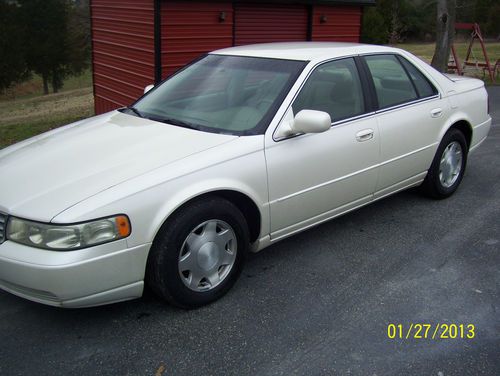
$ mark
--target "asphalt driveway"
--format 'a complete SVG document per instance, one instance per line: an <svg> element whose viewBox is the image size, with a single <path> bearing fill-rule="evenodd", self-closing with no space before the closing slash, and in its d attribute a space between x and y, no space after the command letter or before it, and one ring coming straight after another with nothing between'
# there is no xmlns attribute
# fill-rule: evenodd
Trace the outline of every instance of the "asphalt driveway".
<svg viewBox="0 0 500 376"><path fill-rule="evenodd" d="M470 158L465 178L457 194L444 201L429 200L412 191L404 192L295 236L250 257L241 279L225 298L207 307L192 312L175 309L148 295L142 299L103 307L75 310L63 310L32 303L0 291L0 375L104 374L115 375L436 375L500 375L500 86L489 88L494 122L490 136ZM410 324L474 324L475 336L471 339L388 339L387 328L390 323L408 328Z"/></svg>

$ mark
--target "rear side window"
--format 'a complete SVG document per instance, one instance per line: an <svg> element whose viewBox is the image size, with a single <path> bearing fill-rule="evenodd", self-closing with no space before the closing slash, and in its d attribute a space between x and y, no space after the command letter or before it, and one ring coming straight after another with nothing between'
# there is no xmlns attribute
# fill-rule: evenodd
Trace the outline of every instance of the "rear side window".
<svg viewBox="0 0 500 376"><path fill-rule="evenodd" d="M412 64L402 57L398 57L410 76L418 92L420 98L424 98L432 96L437 94L438 92L436 89L422 73Z"/></svg>
<svg viewBox="0 0 500 376"><path fill-rule="evenodd" d="M385 108L405 103L419 98L414 85L395 55L376 55L364 57L374 82L377 97L380 108Z"/></svg>

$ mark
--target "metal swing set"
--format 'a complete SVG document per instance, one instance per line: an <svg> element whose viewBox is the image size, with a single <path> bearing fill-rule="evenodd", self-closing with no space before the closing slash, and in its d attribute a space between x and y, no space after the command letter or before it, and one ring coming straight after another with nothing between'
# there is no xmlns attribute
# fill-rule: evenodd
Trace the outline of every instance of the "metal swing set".
<svg viewBox="0 0 500 376"><path fill-rule="evenodd" d="M479 24L475 23L457 23L455 26L455 30L472 30L470 37L466 56L462 65L460 64L456 50L455 45L452 43L450 60L448 64L448 69L455 71L460 75L463 75L466 68L469 67L474 67L483 71L483 77L487 71L492 82L495 82L495 79L500 69L500 59L498 59L493 66L489 60ZM485 61L479 62L473 51L473 44L476 39L479 41L482 51Z"/></svg>

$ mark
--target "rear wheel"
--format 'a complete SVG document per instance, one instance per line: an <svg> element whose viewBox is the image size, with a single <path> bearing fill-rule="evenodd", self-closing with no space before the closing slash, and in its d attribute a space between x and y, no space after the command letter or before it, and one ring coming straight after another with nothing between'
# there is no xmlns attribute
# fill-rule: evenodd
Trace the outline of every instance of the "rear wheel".
<svg viewBox="0 0 500 376"><path fill-rule="evenodd" d="M466 140L462 132L456 129L450 129L443 138L439 146L431 166L422 186L425 193L434 198L441 199L449 197L456 191L462 180L465 170L467 159L468 149Z"/></svg>
<svg viewBox="0 0 500 376"><path fill-rule="evenodd" d="M241 272L245 260L249 242L249 233L247 224L243 215L235 205L224 199L216 197L212 197L196 201L183 208L163 225L152 246L148 260L146 277L148 284L157 295L177 306L184 308L195 308L210 303L224 295L233 285Z"/></svg>

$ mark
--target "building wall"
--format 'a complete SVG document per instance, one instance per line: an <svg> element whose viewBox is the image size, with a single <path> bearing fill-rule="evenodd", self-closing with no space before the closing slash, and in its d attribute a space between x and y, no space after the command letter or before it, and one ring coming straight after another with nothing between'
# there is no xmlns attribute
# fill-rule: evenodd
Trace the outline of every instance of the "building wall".
<svg viewBox="0 0 500 376"><path fill-rule="evenodd" d="M353 42L359 42L360 38L361 25L362 7L358 6L331 6L317 5L313 7L312 32L312 41L330 41Z"/></svg>
<svg viewBox="0 0 500 376"><path fill-rule="evenodd" d="M235 45L242 45L256 43L296 41L307 41L307 36L308 8L304 5L296 5L249 3L238 3L234 5L235 19Z"/></svg>
<svg viewBox="0 0 500 376"><path fill-rule="evenodd" d="M91 5L92 37L93 51L93 75L96 115L131 103L141 95L145 86L154 82L154 15L153 0L92 0Z"/></svg>
<svg viewBox="0 0 500 376"><path fill-rule="evenodd" d="M163 1L161 9L162 59L162 77L165 78L189 62L197 58L204 53L233 45L233 11L231 2L217 1L208 2L192 1Z"/></svg>
<svg viewBox="0 0 500 376"><path fill-rule="evenodd" d="M233 2L228 0L202 1L162 0L160 13L161 33L161 53L158 60L161 64L161 78L166 78L185 65L205 53L234 45L280 41L336 41L359 42L362 7L351 5L322 5L276 4L252 2ZM157 71L155 64L155 27L154 0L91 0L95 109L97 114L131 104L142 95L144 87L154 82Z"/></svg>

